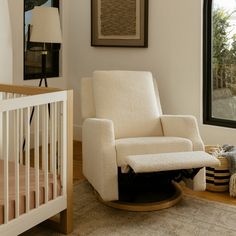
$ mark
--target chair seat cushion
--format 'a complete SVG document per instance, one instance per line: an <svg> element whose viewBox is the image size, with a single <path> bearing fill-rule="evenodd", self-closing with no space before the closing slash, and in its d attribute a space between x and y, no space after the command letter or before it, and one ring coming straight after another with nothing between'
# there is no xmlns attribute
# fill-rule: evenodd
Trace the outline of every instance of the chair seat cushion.
<svg viewBox="0 0 236 236"><path fill-rule="evenodd" d="M159 153L182 152L192 151L192 143L189 139L177 137L168 137L160 136L158 137L142 137L132 138L116 139L115 143L116 147L117 157L117 162L118 166L123 168L124 170L127 165L128 165L126 159L127 156L132 155L155 154Z"/></svg>

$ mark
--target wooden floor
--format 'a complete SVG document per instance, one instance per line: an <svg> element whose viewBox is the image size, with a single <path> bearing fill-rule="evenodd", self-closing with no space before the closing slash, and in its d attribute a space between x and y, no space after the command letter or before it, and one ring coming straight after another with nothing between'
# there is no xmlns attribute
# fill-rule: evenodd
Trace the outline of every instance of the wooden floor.
<svg viewBox="0 0 236 236"><path fill-rule="evenodd" d="M192 191L189 189L184 187L184 193L201 198L209 200L214 201L225 203L227 204L236 205L236 198L234 198L230 197L228 192L221 193L209 192L210 191L198 192ZM82 173L82 146L81 142L75 141L74 142L74 164L73 169L74 177L74 181L79 181L85 179L85 178Z"/></svg>
<svg viewBox="0 0 236 236"><path fill-rule="evenodd" d="M213 201L224 203L234 205L236 206L236 198L230 197L229 193L227 192L218 193L214 192L207 191L201 192L196 192L191 190L187 188L183 188L184 192L184 193L201 198Z"/></svg>
<svg viewBox="0 0 236 236"><path fill-rule="evenodd" d="M74 181L79 181L85 179L85 178L82 173L82 143L77 141L74 141L73 146L73 177Z"/></svg>

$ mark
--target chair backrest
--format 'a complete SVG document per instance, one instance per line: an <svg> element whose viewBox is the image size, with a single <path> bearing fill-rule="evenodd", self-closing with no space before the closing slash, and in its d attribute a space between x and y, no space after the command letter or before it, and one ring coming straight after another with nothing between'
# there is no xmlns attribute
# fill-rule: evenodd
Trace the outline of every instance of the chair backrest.
<svg viewBox="0 0 236 236"><path fill-rule="evenodd" d="M114 126L116 138L134 137L153 136L161 136L163 135L161 123L159 118L162 113L157 86L150 72L138 71L95 71L92 78L82 78L81 83L81 106L82 118L83 120L90 117L112 119Z"/></svg>

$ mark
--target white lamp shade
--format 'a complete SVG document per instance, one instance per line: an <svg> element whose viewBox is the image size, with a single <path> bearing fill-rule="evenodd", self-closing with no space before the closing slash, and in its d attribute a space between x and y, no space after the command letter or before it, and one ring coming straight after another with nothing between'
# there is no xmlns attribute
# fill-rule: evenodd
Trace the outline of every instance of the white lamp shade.
<svg viewBox="0 0 236 236"><path fill-rule="evenodd" d="M31 26L32 24L30 35L30 41L32 42L53 43L61 43L62 41L61 29L60 24L60 20L59 15L58 8L50 7L35 7L32 11L32 19Z"/></svg>

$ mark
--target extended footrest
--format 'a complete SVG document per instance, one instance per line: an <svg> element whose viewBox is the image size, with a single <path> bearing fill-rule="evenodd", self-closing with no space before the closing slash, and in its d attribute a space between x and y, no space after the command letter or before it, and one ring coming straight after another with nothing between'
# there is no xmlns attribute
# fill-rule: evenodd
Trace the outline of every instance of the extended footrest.
<svg viewBox="0 0 236 236"><path fill-rule="evenodd" d="M165 153L153 154L137 155L133 155L127 156L126 160L128 165L132 168L135 173L146 173L164 171L178 170L187 169L199 168L211 166L220 166L219 160L211 155L203 151L192 151L191 152L187 152Z"/></svg>
<svg viewBox="0 0 236 236"><path fill-rule="evenodd" d="M212 166L219 166L220 162L212 156L202 151L198 151L194 152L163 153L159 154L135 155L131 155L126 158L127 163L133 171L123 173L119 167L118 177L119 181L119 201L109 202L105 202L106 205L111 206L115 208L133 211L150 211L162 209L170 207L174 205L180 201L182 196L182 191L178 184L171 180L176 180L179 178L185 177L184 172L190 170L190 178L196 174L192 173L203 167Z"/></svg>

